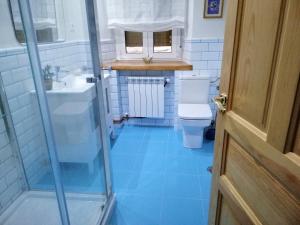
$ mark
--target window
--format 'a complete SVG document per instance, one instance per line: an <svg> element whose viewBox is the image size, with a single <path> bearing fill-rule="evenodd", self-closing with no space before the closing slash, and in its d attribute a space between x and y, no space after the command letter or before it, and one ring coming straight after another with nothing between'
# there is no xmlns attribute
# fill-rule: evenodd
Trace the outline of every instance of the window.
<svg viewBox="0 0 300 225"><path fill-rule="evenodd" d="M156 53L171 53L172 51L172 30L168 31L160 32L153 32L153 52Z"/></svg>
<svg viewBox="0 0 300 225"><path fill-rule="evenodd" d="M129 54L142 54L143 52L143 33L141 32L135 32L125 31L125 41L126 53Z"/></svg>
<svg viewBox="0 0 300 225"><path fill-rule="evenodd" d="M118 55L118 59L139 59L145 57L161 58L172 59L177 58L180 54L180 34L179 29L173 29L171 30L155 32L147 32L125 31L116 31L116 43Z"/></svg>

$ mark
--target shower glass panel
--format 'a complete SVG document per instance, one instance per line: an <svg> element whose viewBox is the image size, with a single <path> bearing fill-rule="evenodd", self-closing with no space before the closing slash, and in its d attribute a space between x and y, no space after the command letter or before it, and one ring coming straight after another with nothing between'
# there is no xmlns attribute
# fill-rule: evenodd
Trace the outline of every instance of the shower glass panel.
<svg viewBox="0 0 300 225"><path fill-rule="evenodd" d="M61 0L61 5L67 19L66 28L61 25L61 29L65 29L69 31L64 42L46 45L39 45L38 49L42 68L42 73L48 106L51 119L59 164L61 172L61 181L64 187L67 205L71 224L78 224L93 225L97 223L101 216L107 199L106 194L105 174L103 155L103 149L101 141L100 123L99 102L95 83L86 81L94 76L92 70L92 63L88 30L87 18L84 1L73 4L69 1ZM33 189L42 190L54 189L54 177L50 170L34 184ZM37 1L31 1L31 9L36 8L33 4ZM75 26L71 32L70 29L71 25ZM34 23L35 30L38 29Z"/></svg>
<svg viewBox="0 0 300 225"><path fill-rule="evenodd" d="M0 85L1 91L0 106L1 110L0 127L0 192L0 224L4 225L8 224L11 225L26 224L30 225L49 224L61 224L60 215L55 191L50 189L41 191L34 191L31 185L42 176L47 171L51 171L48 152L44 140L43 131L38 111L32 106L36 99L30 99L30 95L24 84L24 89L14 91L19 91L18 95L15 95L11 92L15 85L27 83L32 85L32 80L30 70L27 70L26 79L22 81L21 75L13 69L9 69L1 73ZM8 82L9 76L14 77L14 83ZM22 102L28 97L28 101ZM33 86L30 90L34 90Z"/></svg>
<svg viewBox="0 0 300 225"><path fill-rule="evenodd" d="M0 224L17 225L21 224L32 225L62 225L61 218L68 217L71 225L94 225L99 224L103 211L107 206L106 174L103 156L103 147L101 141L98 90L99 81L88 83L87 78L93 77L87 21L84 0L74 5L72 1L58 0L48 0L58 4L67 19L62 23L57 25L58 33L66 33L65 41L38 45L38 51L41 62L43 84L46 96L45 100L37 90L41 90L34 81L36 75L33 64L38 64L34 57L27 55L32 51L27 46L26 40L22 45L16 41L9 1L1 2L0 13L3 18L0 23L1 31L0 44L1 100L0 139ZM49 146L47 132L44 121L44 114L41 105L48 106L56 145L55 158ZM68 215L61 217L62 205L57 202L62 196L66 201ZM64 193L57 191L58 182L63 184ZM37 1L30 1L32 8L36 9L39 5L34 5ZM59 167L59 171L54 177L53 169Z"/></svg>
<svg viewBox="0 0 300 225"><path fill-rule="evenodd" d="M0 42L0 107L1 111L0 122L0 225L8 225L26 224L30 225L51 224L61 224L61 219L55 190L51 188L40 190L34 190L34 186L46 173L52 173L52 169L49 156L39 109L37 100L34 94L36 90L34 84L28 55L26 51L26 46L20 46L14 38L14 34L3 30L10 23L9 16L9 8L7 2L3 1L0 10L0 14L7 19L1 22L6 22L5 27L1 25L1 38L5 37L10 39L10 43Z"/></svg>

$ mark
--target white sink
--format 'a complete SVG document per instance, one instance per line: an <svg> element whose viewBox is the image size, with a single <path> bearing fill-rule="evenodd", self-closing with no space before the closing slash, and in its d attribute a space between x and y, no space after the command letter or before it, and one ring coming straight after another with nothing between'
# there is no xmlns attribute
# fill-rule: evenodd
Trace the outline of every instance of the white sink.
<svg viewBox="0 0 300 225"><path fill-rule="evenodd" d="M47 90L46 93L47 98L50 112L51 116L53 116L53 112L59 107L66 103L70 103L93 104L93 100L95 99L96 95L96 89L94 83L87 83L86 80L87 77L91 77L94 75L90 74L78 75L76 76L71 74L59 80L59 82L53 81L53 86L52 90ZM36 90L32 90L31 92L35 100Z"/></svg>
<svg viewBox="0 0 300 225"><path fill-rule="evenodd" d="M65 101L90 101L96 97L95 83L87 83L86 79L89 77L93 77L93 74L91 74L85 73L87 74L76 75L70 74L64 77L65 78L60 78L59 81L55 81L54 79L53 83L52 90L48 90L46 91L48 99L54 106L58 105L53 102L57 102L57 101L61 103ZM105 71L104 74L104 79L109 78L110 74L109 72ZM31 93L35 95L35 90L32 90ZM53 99L57 99L53 101Z"/></svg>
<svg viewBox="0 0 300 225"><path fill-rule="evenodd" d="M89 172L93 174L94 161L101 147L101 143L99 138L100 132L97 110L96 91L95 83L87 83L86 78L94 76L90 74L75 75L71 74L63 78L61 78L59 82L53 81L53 89L46 91L50 114L52 119L53 128L57 146L58 158L60 162L64 162L87 163L89 167ZM105 78L109 78L109 73L105 73ZM35 91L31 91L33 95L36 95Z"/></svg>
<svg viewBox="0 0 300 225"><path fill-rule="evenodd" d="M69 75L58 81L60 82L54 81L53 82L53 89L47 91L47 95L58 94L93 94L91 93L85 93L91 91L95 88L93 83L87 83L86 80L87 77L92 77L92 74L88 75L88 74L79 76Z"/></svg>

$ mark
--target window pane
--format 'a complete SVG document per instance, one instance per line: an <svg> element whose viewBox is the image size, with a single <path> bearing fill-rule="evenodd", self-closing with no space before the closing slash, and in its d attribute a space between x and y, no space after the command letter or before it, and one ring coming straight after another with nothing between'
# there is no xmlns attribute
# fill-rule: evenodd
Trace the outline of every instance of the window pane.
<svg viewBox="0 0 300 225"><path fill-rule="evenodd" d="M143 53L143 33L141 32L135 32L125 31L125 40L126 52L130 54L139 54Z"/></svg>
<svg viewBox="0 0 300 225"><path fill-rule="evenodd" d="M153 49L154 53L171 53L172 51L172 30L168 30L170 31L158 32L153 32Z"/></svg>

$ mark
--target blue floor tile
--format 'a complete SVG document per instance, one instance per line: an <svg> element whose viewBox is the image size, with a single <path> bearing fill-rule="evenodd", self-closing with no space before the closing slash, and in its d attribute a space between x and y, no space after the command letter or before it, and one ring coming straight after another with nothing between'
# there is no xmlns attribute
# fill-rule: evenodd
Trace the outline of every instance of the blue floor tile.
<svg viewBox="0 0 300 225"><path fill-rule="evenodd" d="M210 200L208 197L208 199L204 199L202 202L202 212L203 224L206 225L208 224L209 208Z"/></svg>
<svg viewBox="0 0 300 225"><path fill-rule="evenodd" d="M159 127L150 127L152 128L148 128L145 134L145 137L148 139L152 139L154 141L168 141L171 132L171 128Z"/></svg>
<svg viewBox="0 0 300 225"><path fill-rule="evenodd" d="M161 225L204 225L204 223L202 211L202 200L187 199L181 198L167 198L163 201L162 212L162 218Z"/></svg>
<svg viewBox="0 0 300 225"><path fill-rule="evenodd" d="M161 172L165 171L166 165L165 159L165 155L163 154L158 154L157 152L153 152L149 153L148 152L144 154L139 154L136 159L135 169L136 171L147 172Z"/></svg>
<svg viewBox="0 0 300 225"><path fill-rule="evenodd" d="M116 225L160 225L161 215L161 202L162 202L160 198L131 195L117 195L117 205L113 217Z"/></svg>
<svg viewBox="0 0 300 225"><path fill-rule="evenodd" d="M117 194L118 205L115 211L112 221L112 225L196 225L206 225L207 223L211 175L207 172L207 167L212 165L213 151L213 141L204 141L202 149L188 149L183 147L181 132L176 132L171 128L125 126L121 131L119 136L112 150L112 170L118 172L113 175L114 190ZM124 157L113 158L121 153Z"/></svg>
<svg viewBox="0 0 300 225"><path fill-rule="evenodd" d="M200 186L201 186L202 194L203 198L210 198L211 186L211 180L212 176L209 174L205 175L203 175L199 176Z"/></svg>
<svg viewBox="0 0 300 225"><path fill-rule="evenodd" d="M140 149L139 153L149 154L153 153L154 154L165 155L165 154L167 151L167 143L163 142L154 142L150 140L144 140Z"/></svg>
<svg viewBox="0 0 300 225"><path fill-rule="evenodd" d="M113 172L112 170L112 175L113 191L116 193L128 193L131 188L130 189L130 184L134 178L135 175L134 172L130 172L118 171L114 170Z"/></svg>
<svg viewBox="0 0 300 225"><path fill-rule="evenodd" d="M158 172L154 173L144 172L138 172L134 173L133 177L130 181L130 182L128 186L128 193L142 196L155 197L159 197L159 198L163 196L163 184L164 174Z"/></svg>
<svg viewBox="0 0 300 225"><path fill-rule="evenodd" d="M140 150L142 146L142 139L134 138L136 139L119 138L112 149L111 153L114 154L135 154L139 153Z"/></svg>
<svg viewBox="0 0 300 225"><path fill-rule="evenodd" d="M202 195L200 184L197 175L182 174L172 173L166 173L165 175L164 196L169 197L173 197L180 198L178 197L186 198L199 199L203 196Z"/></svg>
<svg viewBox="0 0 300 225"><path fill-rule="evenodd" d="M194 175L198 175L198 171L200 170L200 166L201 162L199 158L198 157L194 157L187 155L173 156L175 155L166 155L165 160L166 168L166 172L178 173L182 173Z"/></svg>
<svg viewBox="0 0 300 225"><path fill-rule="evenodd" d="M113 190L117 196L117 205L110 223L112 225L207 225L211 182L211 175L207 172L207 167L212 165L213 159L213 146L214 142L205 140L201 149L188 149L183 147L181 132L175 132L173 128L159 127L143 127L128 125L118 128L116 134L117 138L112 143L112 148L110 154L110 160L112 171L112 176ZM98 158L94 174L89 174L86 164L62 164L62 179L66 191L74 192L97 193L104 191L104 175L103 166L100 165L101 159ZM48 190L54 187L53 176L49 172L36 183L35 188Z"/></svg>
<svg viewBox="0 0 300 225"><path fill-rule="evenodd" d="M111 160L111 164L114 171L118 171L125 172L125 171L129 172L134 170L134 166L137 158L137 155L133 154L112 154L110 158Z"/></svg>

